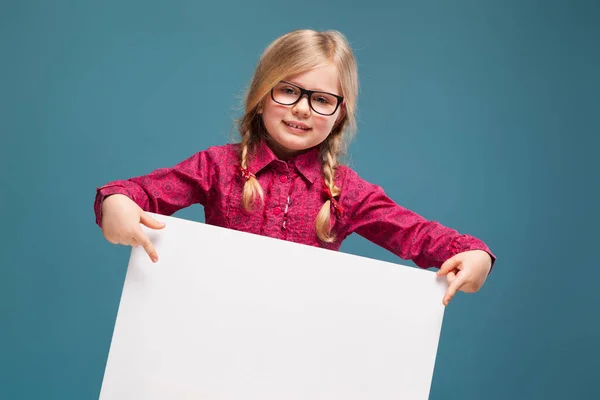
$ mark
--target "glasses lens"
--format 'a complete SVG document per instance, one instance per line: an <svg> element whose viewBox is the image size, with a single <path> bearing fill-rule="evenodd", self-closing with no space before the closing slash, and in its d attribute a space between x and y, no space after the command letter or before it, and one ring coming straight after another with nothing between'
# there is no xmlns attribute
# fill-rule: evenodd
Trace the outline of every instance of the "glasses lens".
<svg viewBox="0 0 600 400"><path fill-rule="evenodd" d="M337 104L338 99L330 94L322 92L312 93L311 102L312 106L315 111L322 114L329 115L335 111Z"/></svg>
<svg viewBox="0 0 600 400"><path fill-rule="evenodd" d="M297 101L301 94L300 90L296 87L282 82L279 82L273 89L273 97L275 101L281 104L286 105L290 105Z"/></svg>
<svg viewBox="0 0 600 400"><path fill-rule="evenodd" d="M290 105L296 103L302 94L301 90L297 87L284 82L279 82L273 89L272 94L275 101L283 105ZM322 92L314 92L311 97L311 103L313 110L320 114L329 115L333 114L337 107L338 99L334 96L328 93Z"/></svg>

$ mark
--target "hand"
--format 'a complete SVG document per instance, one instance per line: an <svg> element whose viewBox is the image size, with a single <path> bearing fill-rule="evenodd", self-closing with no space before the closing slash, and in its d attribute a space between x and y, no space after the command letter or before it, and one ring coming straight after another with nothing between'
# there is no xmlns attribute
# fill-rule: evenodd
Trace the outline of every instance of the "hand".
<svg viewBox="0 0 600 400"><path fill-rule="evenodd" d="M102 209L102 231L106 239L110 242L114 244L130 245L136 247L141 245L154 263L158 261L158 255L150 240L141 228L140 223L152 229L161 229L165 227L165 224L157 221L144 212L135 202L125 195L115 194L107 197L103 200Z"/></svg>
<svg viewBox="0 0 600 400"><path fill-rule="evenodd" d="M447 306L458 290L469 293L473 293L479 290L483 285L491 269L492 260L490 255L486 252L482 250L471 250L456 254L444 262L437 273L437 276L446 276L449 286L443 299L444 306Z"/></svg>

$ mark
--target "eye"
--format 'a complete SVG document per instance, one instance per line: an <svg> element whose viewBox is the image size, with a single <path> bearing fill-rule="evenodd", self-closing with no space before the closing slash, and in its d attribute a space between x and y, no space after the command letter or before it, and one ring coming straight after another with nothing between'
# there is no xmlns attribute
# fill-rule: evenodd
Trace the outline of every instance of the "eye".
<svg viewBox="0 0 600 400"><path fill-rule="evenodd" d="M321 104L329 104L330 102L328 98L321 96L315 97L315 101Z"/></svg>
<svg viewBox="0 0 600 400"><path fill-rule="evenodd" d="M297 94L297 90L295 88L288 86L287 87L283 87L280 89L283 94L289 95L293 95Z"/></svg>

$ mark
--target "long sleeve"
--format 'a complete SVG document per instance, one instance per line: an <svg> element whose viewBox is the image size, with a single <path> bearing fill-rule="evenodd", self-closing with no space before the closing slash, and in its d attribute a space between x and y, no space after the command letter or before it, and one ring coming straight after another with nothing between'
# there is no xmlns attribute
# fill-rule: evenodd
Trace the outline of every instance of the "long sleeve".
<svg viewBox="0 0 600 400"><path fill-rule="evenodd" d="M215 179L215 165L211 151L209 149L195 154L171 168L162 168L145 175L125 180L117 180L106 184L96 190L94 208L97 224L101 227L102 219L102 201L108 196L114 194L123 194L135 201L143 210L165 215L170 215L178 210L196 203L205 204L208 193Z"/></svg>
<svg viewBox="0 0 600 400"><path fill-rule="evenodd" d="M439 267L449 258L461 252L478 249L488 252L492 259L492 266L496 259L486 244L473 236L462 234L435 221L427 220L416 213L398 205L385 194L382 188L371 184L361 179L352 170L350 174L354 176L346 181L350 194L349 198L344 201L350 205L348 233L355 232L376 244L388 250L404 259L410 259L421 268Z"/></svg>

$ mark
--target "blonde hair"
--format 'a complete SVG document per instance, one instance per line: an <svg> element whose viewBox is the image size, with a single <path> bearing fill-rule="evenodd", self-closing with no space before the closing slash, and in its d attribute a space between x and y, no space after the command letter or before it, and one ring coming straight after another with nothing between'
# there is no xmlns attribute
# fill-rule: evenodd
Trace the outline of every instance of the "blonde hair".
<svg viewBox="0 0 600 400"><path fill-rule="evenodd" d="M351 48L344 35L337 31L318 32L311 30L297 30L286 34L278 38L267 47L261 56L245 98L245 112L238 125L242 139L240 147L240 165L243 170L248 168L249 158L262 138L267 135L259 111L262 100L278 82L289 76L305 72L315 67L331 64L337 68L344 103L342 111L344 115L334 126L330 134L319 146L322 172L323 178L333 197L339 196L341 189L334 184L335 171L339 165L338 158L345 149L347 143L356 130L355 114L358 91L358 76L356 62ZM336 241L330 226L331 201L327 199L318 213L316 220L316 233L319 239L328 243ZM263 191L257 179L250 175L243 186L242 205L249 212L257 198L264 202Z"/></svg>

